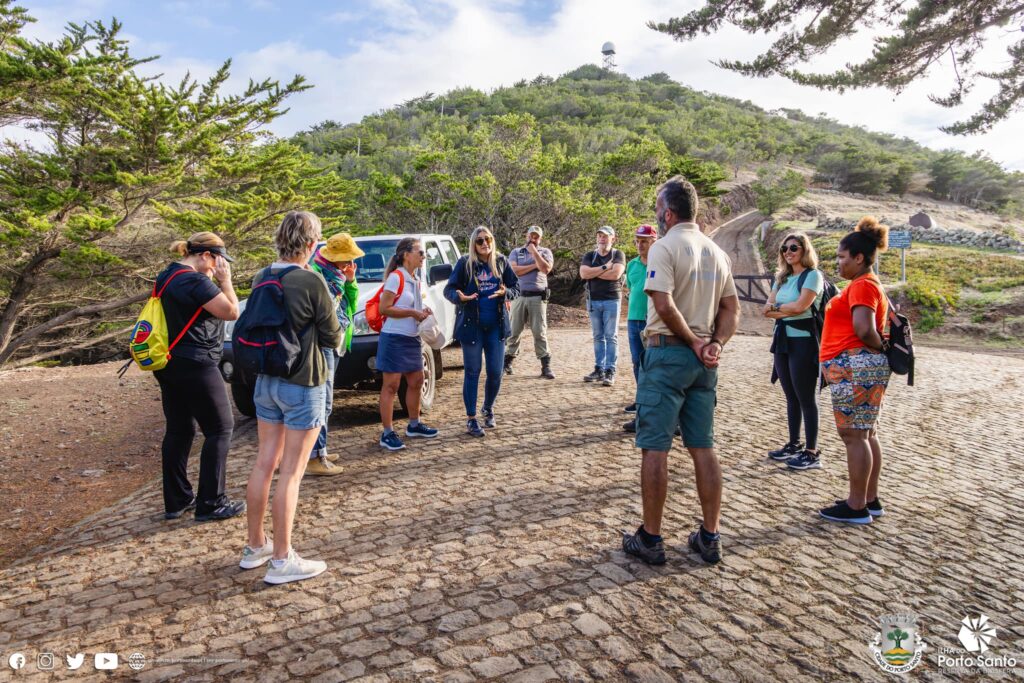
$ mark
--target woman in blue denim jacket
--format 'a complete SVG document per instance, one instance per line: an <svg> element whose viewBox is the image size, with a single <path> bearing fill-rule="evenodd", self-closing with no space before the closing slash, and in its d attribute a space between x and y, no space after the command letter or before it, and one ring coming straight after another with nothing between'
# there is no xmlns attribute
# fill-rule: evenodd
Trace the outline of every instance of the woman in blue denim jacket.
<svg viewBox="0 0 1024 683"><path fill-rule="evenodd" d="M444 290L445 297L457 306L454 335L462 347L465 368L463 394L467 417L467 433L475 437L484 437L484 432L477 418L476 408L481 367L486 358L486 377L483 410L483 427L492 428L496 424L493 409L501 384L506 339L510 336L511 326L506 303L520 296L519 280L503 255L497 253L494 236L486 226L479 226L472 233L467 255L460 257Z"/></svg>

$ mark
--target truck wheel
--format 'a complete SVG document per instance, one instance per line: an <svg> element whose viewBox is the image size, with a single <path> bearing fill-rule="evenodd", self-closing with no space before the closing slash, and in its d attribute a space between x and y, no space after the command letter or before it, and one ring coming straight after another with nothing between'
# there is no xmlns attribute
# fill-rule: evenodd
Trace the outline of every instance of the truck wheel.
<svg viewBox="0 0 1024 683"><path fill-rule="evenodd" d="M421 403L420 408L422 413L429 412L433 405L436 393L437 371L440 363L434 351L428 346L424 344L421 348L421 352L424 370L424 382L421 393ZM406 383L404 377L400 384L398 396L403 410L408 415L408 408L406 400Z"/></svg>
<svg viewBox="0 0 1024 683"><path fill-rule="evenodd" d="M255 385L243 382L232 382L230 385L233 398L235 405L240 413L245 416L252 418L256 416L256 412L254 402L254 397Z"/></svg>

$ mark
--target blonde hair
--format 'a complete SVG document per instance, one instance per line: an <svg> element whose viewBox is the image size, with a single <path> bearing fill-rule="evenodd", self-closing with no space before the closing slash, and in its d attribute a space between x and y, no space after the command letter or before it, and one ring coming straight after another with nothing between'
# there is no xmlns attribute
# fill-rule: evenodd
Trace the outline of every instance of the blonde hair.
<svg viewBox="0 0 1024 683"><path fill-rule="evenodd" d="M788 241L793 240L797 241L803 249L800 261L801 265L806 269L813 269L817 268L819 261L818 257L809 237L804 232L794 232L787 235L779 245L784 247ZM783 285L793 273L793 268L785 259L781 251L778 255L778 265L775 277L779 286Z"/></svg>
<svg viewBox="0 0 1024 683"><path fill-rule="evenodd" d="M179 240L175 241L171 244L169 249L171 253L177 254L181 257L185 257L189 255L191 249L197 247L217 247L224 248L225 244L222 238L211 232L200 232L192 235L186 240Z"/></svg>
<svg viewBox="0 0 1024 683"><path fill-rule="evenodd" d="M322 235L322 228L320 219L313 213L306 211L290 211L284 217L281 223L275 230L273 236L275 244L279 257L285 260L289 260L303 255L309 243L318 241Z"/></svg>
<svg viewBox="0 0 1024 683"><path fill-rule="evenodd" d="M471 278L475 273L477 264L481 262L477 254L476 245L476 240L479 235L483 234L491 238L492 249L487 261L491 274L496 278L500 277L497 268L497 245L493 233L485 226L481 225L474 229L470 236L468 251L467 270Z"/></svg>

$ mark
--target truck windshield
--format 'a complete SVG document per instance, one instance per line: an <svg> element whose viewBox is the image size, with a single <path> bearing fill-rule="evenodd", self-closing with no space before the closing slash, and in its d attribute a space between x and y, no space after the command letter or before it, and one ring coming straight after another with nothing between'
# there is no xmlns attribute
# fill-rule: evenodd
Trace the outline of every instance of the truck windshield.
<svg viewBox="0 0 1024 683"><path fill-rule="evenodd" d="M357 266L356 276L359 282L381 282L387 264L394 253L399 240L357 240L358 245L366 254L354 260Z"/></svg>

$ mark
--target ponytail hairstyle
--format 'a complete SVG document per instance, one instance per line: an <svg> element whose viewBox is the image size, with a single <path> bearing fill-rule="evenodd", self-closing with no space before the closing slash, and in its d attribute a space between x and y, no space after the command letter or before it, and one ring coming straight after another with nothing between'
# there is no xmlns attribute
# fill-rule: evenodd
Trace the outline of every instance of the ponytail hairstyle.
<svg viewBox="0 0 1024 683"><path fill-rule="evenodd" d="M482 262L476 251L476 239L481 236L490 237L491 241L491 252L486 263L489 267L492 274L496 279L500 277L497 268L497 245L493 234L488 227L481 225L474 229L470 236L468 249L467 271L471 279L474 276L477 264Z"/></svg>
<svg viewBox="0 0 1024 683"><path fill-rule="evenodd" d="M414 246L420 243L420 239L413 237L407 237L400 240L396 246L395 252L391 258L385 270L384 277L384 281L396 269L404 264L404 256L414 250Z"/></svg>
<svg viewBox="0 0 1024 683"><path fill-rule="evenodd" d="M852 232L846 235L839 243L839 249L847 251L852 258L863 254L865 267L870 267L874 261L877 253L885 251L888 247L888 240L889 226L882 224L872 216L865 216L858 223Z"/></svg>
<svg viewBox="0 0 1024 683"><path fill-rule="evenodd" d="M800 262L803 267L809 270L817 268L819 261L818 257L811 241L805 233L797 231L789 234L783 240L780 246L784 246L791 241L796 241L803 249ZM780 287L783 285L793 273L792 267L786 260L783 254L779 252L778 257L778 267L776 273L776 281Z"/></svg>
<svg viewBox="0 0 1024 683"><path fill-rule="evenodd" d="M217 247L224 248L225 244L222 238L211 232L200 232L192 235L186 240L178 240L173 242L169 247L170 252L183 258L187 256L191 253L198 253L206 248Z"/></svg>

